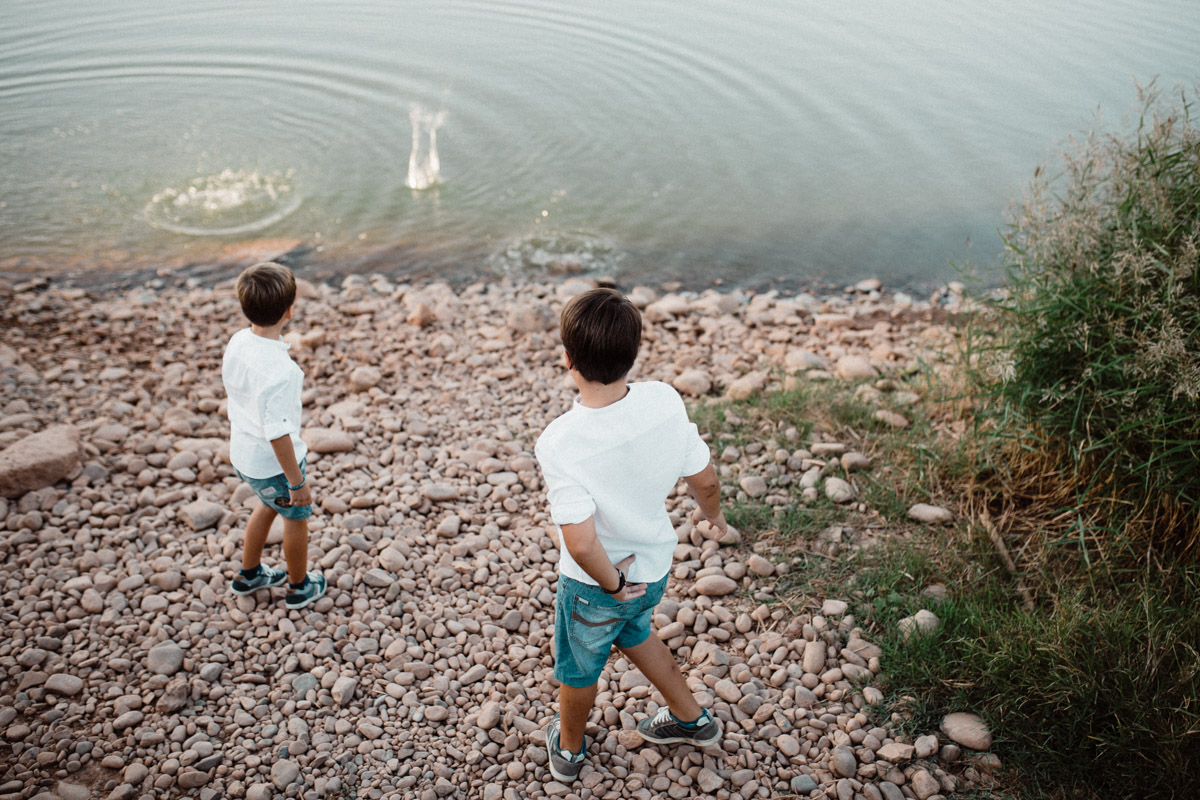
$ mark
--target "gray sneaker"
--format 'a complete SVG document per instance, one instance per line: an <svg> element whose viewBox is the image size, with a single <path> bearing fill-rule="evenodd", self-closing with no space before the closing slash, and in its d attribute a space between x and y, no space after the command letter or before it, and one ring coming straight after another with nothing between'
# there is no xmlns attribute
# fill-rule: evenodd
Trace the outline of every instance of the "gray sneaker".
<svg viewBox="0 0 1200 800"><path fill-rule="evenodd" d="M683 724L672 715L668 707L662 707L654 717L644 719L637 724L637 731L645 740L659 744L688 743L700 746L712 745L722 738L722 726L711 715L706 708L693 726L687 726Z"/></svg>
<svg viewBox="0 0 1200 800"><path fill-rule="evenodd" d="M555 779L568 785L577 780L584 763L588 738L584 737L582 751L576 754L560 747L561 723L557 714L547 728L547 748L549 756L549 768Z"/></svg>
<svg viewBox="0 0 1200 800"><path fill-rule="evenodd" d="M302 609L314 602L326 593L327 585L325 577L319 573L313 572L308 572L303 587L297 591L290 590L285 598L285 607L290 610Z"/></svg>
<svg viewBox="0 0 1200 800"><path fill-rule="evenodd" d="M243 577L239 574L231 583L231 592L236 595L247 595L259 590L279 586L287 580L287 571L261 565L260 572L256 577L248 579Z"/></svg>

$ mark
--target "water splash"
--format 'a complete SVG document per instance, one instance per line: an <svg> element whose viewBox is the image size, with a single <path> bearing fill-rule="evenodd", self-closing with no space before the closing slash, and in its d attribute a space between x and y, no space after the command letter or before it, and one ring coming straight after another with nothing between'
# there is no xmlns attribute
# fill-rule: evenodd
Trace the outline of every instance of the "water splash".
<svg viewBox="0 0 1200 800"><path fill-rule="evenodd" d="M440 165L436 143L437 130L445 120L446 111L429 112L414 103L410 109L410 120L412 128L412 146L409 162L407 185L413 190L424 190L438 183L440 179Z"/></svg>
<svg viewBox="0 0 1200 800"><path fill-rule="evenodd" d="M170 187L155 194L146 206L143 213L148 223L154 227L178 233L197 236L242 234L261 230L285 218L299 207L303 199L292 183L293 171L264 173L254 171L227 169L218 174L197 178L182 187Z"/></svg>

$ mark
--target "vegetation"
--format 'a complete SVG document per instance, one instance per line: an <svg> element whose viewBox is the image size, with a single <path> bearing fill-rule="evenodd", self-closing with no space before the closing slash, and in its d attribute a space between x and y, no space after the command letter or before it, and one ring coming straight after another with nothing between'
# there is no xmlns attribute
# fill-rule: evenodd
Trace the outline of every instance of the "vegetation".
<svg viewBox="0 0 1200 800"><path fill-rule="evenodd" d="M858 444L877 466L855 477L866 508L836 507L824 500L777 510L746 500L736 505L730 519L763 536L758 544L793 554L795 567L777 587L781 603L839 595L854 599L857 618L882 647L887 713L901 713L913 735L933 732L944 713L970 709L989 721L1005 771L992 796L1035 798L1192 798L1200 788L1200 574L1200 142L1186 92L1172 106L1151 90L1128 135L1095 133L1076 143L1053 180L1040 170L1006 237L1012 262L1003 296L975 317L963 335L963 367L955 377L929 378L912 428L898 432L875 425L853 391L816 385L746 403L713 405L698 412L733 442L760 441L792 427L808 441L825 436ZM932 608L943 622L936 636L907 643L897 633L897 621L921 608ZM935 529L907 522L902 511L914 502L933 502L958 512L954 527ZM932 583L945 585L947 600L937 603L923 593Z"/></svg>

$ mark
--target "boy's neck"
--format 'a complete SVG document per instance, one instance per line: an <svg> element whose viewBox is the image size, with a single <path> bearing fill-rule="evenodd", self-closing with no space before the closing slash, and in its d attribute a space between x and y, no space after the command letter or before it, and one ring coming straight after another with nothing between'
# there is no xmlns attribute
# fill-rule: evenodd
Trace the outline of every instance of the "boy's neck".
<svg viewBox="0 0 1200 800"><path fill-rule="evenodd" d="M609 384L605 384L588 381L580 376L577 371L571 370L579 392L581 405L595 409L606 407L624 398L628 392L628 387L626 379L622 378Z"/></svg>
<svg viewBox="0 0 1200 800"><path fill-rule="evenodd" d="M286 318L271 326L263 326L252 324L251 329L254 334L261 337L273 340L277 340L281 339L282 332L287 322Z"/></svg>

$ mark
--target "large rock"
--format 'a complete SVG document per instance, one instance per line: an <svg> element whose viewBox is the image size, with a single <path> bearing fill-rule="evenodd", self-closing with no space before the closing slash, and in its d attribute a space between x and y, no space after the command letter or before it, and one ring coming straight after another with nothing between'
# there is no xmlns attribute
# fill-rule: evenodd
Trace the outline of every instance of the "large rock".
<svg viewBox="0 0 1200 800"><path fill-rule="evenodd" d="M51 485L69 475L79 464L80 431L72 425L54 425L41 432L27 436L0 452L0 496L14 498L27 492Z"/></svg>
<svg viewBox="0 0 1200 800"><path fill-rule="evenodd" d="M943 733L954 742L962 746L975 750L988 750L992 744L992 736L987 726L979 716L971 713L963 712L957 712L946 715L940 726Z"/></svg>
<svg viewBox="0 0 1200 800"><path fill-rule="evenodd" d="M204 530L215 526L223 516L226 509L221 505L205 500L195 500L179 509L178 516L195 531Z"/></svg>
<svg viewBox="0 0 1200 800"><path fill-rule="evenodd" d="M825 480L825 494L832 501L839 504L849 502L853 500L857 497L857 493L853 485L842 479L834 477L830 477Z"/></svg>
<svg viewBox="0 0 1200 800"><path fill-rule="evenodd" d="M355 438L350 433L338 430L321 428L308 428L303 432L302 437L310 450L316 453L324 454L351 451L355 446Z"/></svg>

